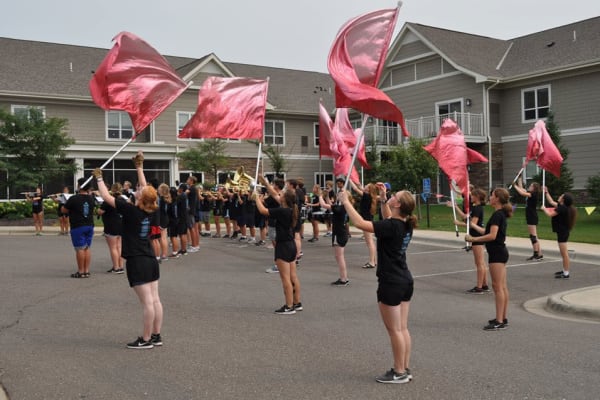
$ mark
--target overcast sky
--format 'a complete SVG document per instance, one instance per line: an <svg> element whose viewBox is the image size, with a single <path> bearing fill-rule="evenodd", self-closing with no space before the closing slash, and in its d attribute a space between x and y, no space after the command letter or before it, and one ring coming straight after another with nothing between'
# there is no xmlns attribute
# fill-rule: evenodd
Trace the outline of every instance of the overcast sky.
<svg viewBox="0 0 600 400"><path fill-rule="evenodd" d="M397 2L385 0L211 0L107 0L99 1L77 0L45 0L13 1L4 2L0 8L0 36L4 37L105 48L112 47L111 39L121 31L129 31L141 37L163 54L199 58L212 52L224 61L326 72L326 61L330 46L339 28L348 20L363 13L379 9L396 7ZM600 0L505 0L501 1L479 0L405 0L401 9L396 28L397 33L406 21L502 39L508 39L593 17L600 16Z"/></svg>

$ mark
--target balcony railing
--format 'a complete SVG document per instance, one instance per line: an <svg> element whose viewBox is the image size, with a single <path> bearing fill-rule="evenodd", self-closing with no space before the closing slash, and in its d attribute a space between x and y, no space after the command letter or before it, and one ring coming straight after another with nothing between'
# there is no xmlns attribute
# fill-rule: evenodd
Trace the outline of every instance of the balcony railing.
<svg viewBox="0 0 600 400"><path fill-rule="evenodd" d="M406 126L412 137L425 139L436 137L440 127L445 119L450 118L456 121L461 128L466 140L481 141L485 141L483 118L483 114L461 113L456 112L454 113L437 116L429 116L406 120ZM365 126L365 141L368 146L374 143L379 146L394 146L402 143L401 133L398 127L394 126L381 126L377 124Z"/></svg>

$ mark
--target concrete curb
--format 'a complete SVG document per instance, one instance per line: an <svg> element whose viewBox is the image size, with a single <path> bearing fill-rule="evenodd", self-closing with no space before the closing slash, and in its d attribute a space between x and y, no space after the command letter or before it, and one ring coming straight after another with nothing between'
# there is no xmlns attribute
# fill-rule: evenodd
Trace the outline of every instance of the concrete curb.
<svg viewBox="0 0 600 400"><path fill-rule="evenodd" d="M599 305L600 295L600 285L572 290L555 294L548 296L546 303L544 307L547 311L557 313L563 313L573 315L579 318L600 322L600 309Z"/></svg>

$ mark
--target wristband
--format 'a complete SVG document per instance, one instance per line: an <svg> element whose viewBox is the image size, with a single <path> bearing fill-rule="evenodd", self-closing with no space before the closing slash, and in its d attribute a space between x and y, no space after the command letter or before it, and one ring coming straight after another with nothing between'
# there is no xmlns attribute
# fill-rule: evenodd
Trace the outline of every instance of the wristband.
<svg viewBox="0 0 600 400"><path fill-rule="evenodd" d="M96 178L97 183L98 182L102 182L103 180L103 179L101 176L100 178Z"/></svg>

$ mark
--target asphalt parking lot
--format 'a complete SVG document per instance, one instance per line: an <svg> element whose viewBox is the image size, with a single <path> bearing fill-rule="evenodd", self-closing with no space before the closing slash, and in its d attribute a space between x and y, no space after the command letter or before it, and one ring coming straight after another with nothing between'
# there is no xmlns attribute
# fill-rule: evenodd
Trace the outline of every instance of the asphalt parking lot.
<svg viewBox="0 0 600 400"><path fill-rule="evenodd" d="M471 253L418 233L409 250L409 265L416 280L409 321L413 342L411 367L415 380L405 385L382 385L372 379L392 366L391 348L376 306L376 279L374 271L360 268L367 261L365 245L355 233L346 249L351 285L333 288L330 283L339 277L329 240L323 237L316 243L303 242L304 257L299 267L304 311L286 317L272 313L284 303L279 276L263 272L272 262L272 250L230 240L203 238L200 252L162 263L160 289L165 312L163 331L164 346L150 350L128 350L124 345L141 333L141 309L124 276L104 273L111 266L104 238L97 236L93 245L91 279L69 279L76 267L69 238L50 234L41 237L8 236L1 237L2 266L0 272L0 380L10 399L419 399L589 399L598 397L599 324L553 318L530 313L523 305L530 300L600 282L600 266L573 260L571 280L554 280L551 274L561 266L558 258L548 257L541 263L524 262L527 253L512 250L507 277L510 291L509 328L499 332L483 332L483 324L494 315L493 294L475 295L464 294L474 284L475 274Z"/></svg>

